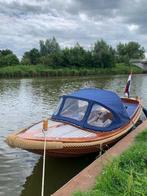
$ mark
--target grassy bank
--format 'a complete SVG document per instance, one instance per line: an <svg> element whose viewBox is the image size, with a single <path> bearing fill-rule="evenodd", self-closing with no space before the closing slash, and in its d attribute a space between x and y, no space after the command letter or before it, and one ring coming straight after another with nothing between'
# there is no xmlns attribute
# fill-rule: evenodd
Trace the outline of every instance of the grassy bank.
<svg viewBox="0 0 147 196"><path fill-rule="evenodd" d="M147 130L144 131L144 132L139 135L133 145L133 146L123 153L120 157L116 159L109 165L105 168L104 169L101 176L97 178L96 184L94 188L90 191L86 193L77 193L73 195L78 196L112 196L116 195L129 196L143 196L147 195Z"/></svg>
<svg viewBox="0 0 147 196"><path fill-rule="evenodd" d="M86 76L90 75L107 74L128 74L130 71L130 67L125 65L126 64L115 64L117 65L113 68L101 69L103 68L77 68L73 67L69 68L56 68L40 65L20 65L4 67L0 68L0 78L4 78L23 77L42 77L61 76ZM133 72L134 73L143 73L143 70L135 66L132 66Z"/></svg>

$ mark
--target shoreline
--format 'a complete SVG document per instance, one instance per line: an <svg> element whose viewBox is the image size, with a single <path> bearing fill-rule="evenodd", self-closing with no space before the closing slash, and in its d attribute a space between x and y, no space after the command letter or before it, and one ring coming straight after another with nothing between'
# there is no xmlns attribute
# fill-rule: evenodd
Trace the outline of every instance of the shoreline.
<svg viewBox="0 0 147 196"><path fill-rule="evenodd" d="M111 68L103 68L81 67L77 68L73 67L52 67L40 65L19 65L3 67L0 68L0 78L28 78L47 77L54 77L75 76L85 76L104 75L119 75L128 74L130 73L130 69L132 69L133 73L136 74L142 74L146 73L146 71L140 68L133 65L131 67L124 64L116 64L115 67Z"/></svg>

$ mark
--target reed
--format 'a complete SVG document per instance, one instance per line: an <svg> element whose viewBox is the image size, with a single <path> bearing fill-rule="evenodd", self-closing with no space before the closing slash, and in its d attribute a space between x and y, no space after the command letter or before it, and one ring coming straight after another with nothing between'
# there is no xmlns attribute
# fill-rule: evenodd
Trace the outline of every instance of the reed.
<svg viewBox="0 0 147 196"><path fill-rule="evenodd" d="M52 67L41 65L18 65L14 66L2 67L0 69L0 78L13 78L32 77L43 77L62 76L86 76L90 75L109 74L128 74L130 71L130 67L125 65L126 64L116 64L115 67L111 68L102 68L82 67L78 67L80 68L72 67ZM132 66L133 73L143 73L143 70L135 66Z"/></svg>

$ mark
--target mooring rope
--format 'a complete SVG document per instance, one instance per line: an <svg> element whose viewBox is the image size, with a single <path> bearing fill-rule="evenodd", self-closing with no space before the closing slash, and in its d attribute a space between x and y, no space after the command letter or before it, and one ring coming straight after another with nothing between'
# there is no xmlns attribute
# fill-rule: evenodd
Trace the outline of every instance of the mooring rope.
<svg viewBox="0 0 147 196"><path fill-rule="evenodd" d="M42 183L41 192L41 196L44 196L44 192L45 178L45 168L46 154L46 136L45 131L47 130L43 129L42 131L44 135L44 148L43 157L43 161L42 174Z"/></svg>

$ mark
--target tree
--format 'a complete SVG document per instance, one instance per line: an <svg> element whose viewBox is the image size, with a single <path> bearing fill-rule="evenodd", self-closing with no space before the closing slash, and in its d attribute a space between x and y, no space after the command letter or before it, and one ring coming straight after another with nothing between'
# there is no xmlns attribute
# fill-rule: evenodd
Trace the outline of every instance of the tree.
<svg viewBox="0 0 147 196"><path fill-rule="evenodd" d="M36 65L39 61L40 54L38 49L34 48L31 50L30 49L29 55L31 64L32 64Z"/></svg>
<svg viewBox="0 0 147 196"><path fill-rule="evenodd" d="M89 54L83 47L78 44L80 43L78 43L72 48L67 48L63 49L62 54L62 66L71 66L80 67L87 66L89 63L87 57L90 57L86 55Z"/></svg>
<svg viewBox="0 0 147 196"><path fill-rule="evenodd" d="M94 67L94 61L93 56L91 51L85 51L85 66L88 67Z"/></svg>
<svg viewBox="0 0 147 196"><path fill-rule="evenodd" d="M144 58L145 51L143 47L141 47L141 45L136 42L130 42L126 44L119 43L116 50L111 47L113 46L111 46L103 40L99 40L96 42L91 50L87 50L85 49L78 43L73 47L67 47L63 49L60 48L60 46L56 40L54 36L53 38L49 39L44 40L46 41L40 40L40 46L39 51L35 48L27 52L25 52L21 62L24 64L36 64L41 63L41 64L50 66L55 67L93 67L106 68L110 68L114 66L116 62L124 62L127 64L129 64L130 59L139 58ZM12 52L8 50L3 53L9 53Z"/></svg>
<svg viewBox="0 0 147 196"><path fill-rule="evenodd" d="M66 49L65 47L62 51L62 55L61 53L62 59L61 66L66 67L71 66L71 60L70 49L66 47Z"/></svg>
<svg viewBox="0 0 147 196"><path fill-rule="evenodd" d="M38 50L39 49L34 48L33 49L27 52L25 52L22 58L22 62L21 60L22 64L31 64L35 65L40 62L39 61L40 54Z"/></svg>
<svg viewBox="0 0 147 196"><path fill-rule="evenodd" d="M55 38L54 36L52 39L48 39L44 42L43 40L40 40L40 54L41 56L45 56L49 54L54 54L60 51L60 47L58 43Z"/></svg>
<svg viewBox="0 0 147 196"><path fill-rule="evenodd" d="M40 40L39 45L40 43L40 55L43 56L47 55L47 52L45 44L43 40Z"/></svg>
<svg viewBox="0 0 147 196"><path fill-rule="evenodd" d="M26 52L25 52L21 60L21 63L25 65L30 65L31 64L30 60L30 56L28 51Z"/></svg>
<svg viewBox="0 0 147 196"><path fill-rule="evenodd" d="M15 65L19 64L19 60L15 54L12 54L14 53L10 50L6 49L7 50L0 50L0 66L8 66Z"/></svg>
<svg viewBox="0 0 147 196"><path fill-rule="evenodd" d="M107 44L104 40L99 40L101 41L97 41L94 45L94 47L92 51L94 62L95 66L102 68L111 67L114 65L115 59L115 52L113 48Z"/></svg>
<svg viewBox="0 0 147 196"><path fill-rule="evenodd" d="M61 56L61 52L59 53L57 53L49 54L45 56L41 56L40 59L39 58L41 64L54 67L58 67L61 66L62 62Z"/></svg>
<svg viewBox="0 0 147 196"><path fill-rule="evenodd" d="M40 59L39 59L41 64L42 64L50 66L60 66L61 64L61 50L59 45L54 36L52 39L48 39L44 41L42 40L40 40Z"/></svg>
<svg viewBox="0 0 147 196"><path fill-rule="evenodd" d="M0 50L0 54L4 56L6 55L13 54L13 52L11 50L7 49L3 50Z"/></svg>
<svg viewBox="0 0 147 196"><path fill-rule="evenodd" d="M145 56L145 50L139 43L135 42L131 42L127 43L124 44L120 43L117 46L117 52L118 58L118 62L124 62L128 64L130 63L128 62L132 59L143 59Z"/></svg>

